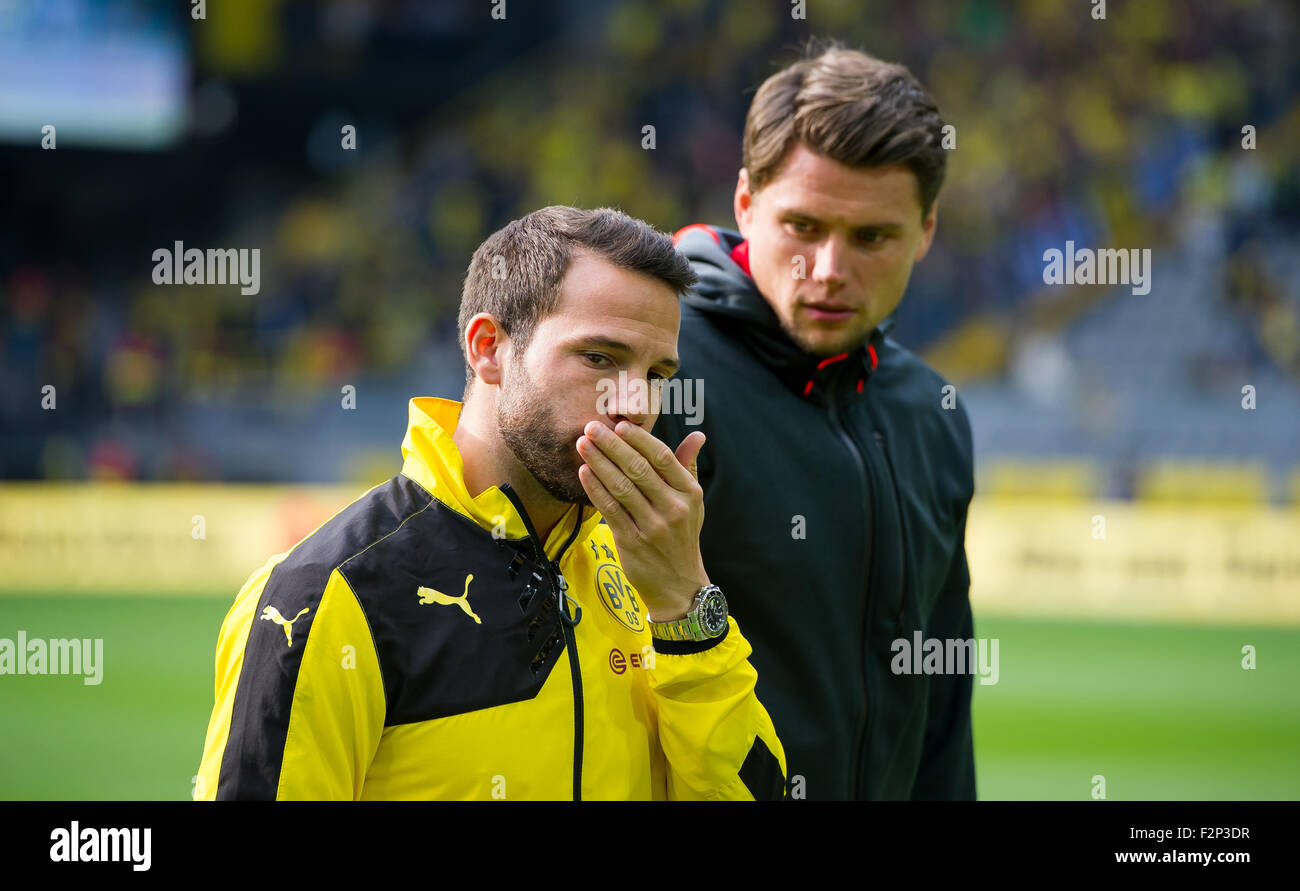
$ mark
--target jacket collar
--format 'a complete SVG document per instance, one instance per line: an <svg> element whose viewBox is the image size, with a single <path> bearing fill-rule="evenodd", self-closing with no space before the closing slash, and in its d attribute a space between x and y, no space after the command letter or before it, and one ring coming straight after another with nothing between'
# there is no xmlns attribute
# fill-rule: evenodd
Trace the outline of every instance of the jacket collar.
<svg viewBox="0 0 1300 891"><path fill-rule="evenodd" d="M464 481L464 461L452 437L458 424L462 403L437 397L418 397L409 401L409 423L402 445L403 464L402 473L419 484L447 507L469 518L487 530L502 528L506 539L525 539L529 536L524 520L505 493L495 484L472 498ZM579 505L572 505L552 530L545 544L547 556L554 560L573 533L579 512ZM601 521L600 513L588 507L582 513L583 521L574 544L584 541Z"/></svg>

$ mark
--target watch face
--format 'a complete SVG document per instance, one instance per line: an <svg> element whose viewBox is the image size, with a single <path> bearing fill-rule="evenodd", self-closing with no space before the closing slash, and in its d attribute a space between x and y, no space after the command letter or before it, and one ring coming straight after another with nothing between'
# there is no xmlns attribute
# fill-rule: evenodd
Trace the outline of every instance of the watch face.
<svg viewBox="0 0 1300 891"><path fill-rule="evenodd" d="M718 636L727 627L727 611L726 602L720 592L714 590L706 596L700 607L699 614L700 624L704 631L711 636Z"/></svg>

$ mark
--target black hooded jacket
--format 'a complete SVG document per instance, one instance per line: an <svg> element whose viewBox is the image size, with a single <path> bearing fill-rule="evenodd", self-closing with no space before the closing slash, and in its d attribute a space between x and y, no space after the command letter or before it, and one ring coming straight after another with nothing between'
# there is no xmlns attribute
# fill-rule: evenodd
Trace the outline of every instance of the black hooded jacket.
<svg viewBox="0 0 1300 891"><path fill-rule="evenodd" d="M705 566L752 645L760 696L786 748L791 796L812 799L974 799L975 787L970 712L974 666L959 674L895 673L903 660L897 641L973 639L964 533L973 484L971 434L967 415L942 377L878 329L861 349L825 360L804 352L789 339L748 273L747 246L737 232L697 224L679 231L676 241L701 280L682 300L679 379L702 385L702 418L687 418L669 390L654 434L674 448L694 428L708 436L698 461L706 508L701 544Z"/></svg>

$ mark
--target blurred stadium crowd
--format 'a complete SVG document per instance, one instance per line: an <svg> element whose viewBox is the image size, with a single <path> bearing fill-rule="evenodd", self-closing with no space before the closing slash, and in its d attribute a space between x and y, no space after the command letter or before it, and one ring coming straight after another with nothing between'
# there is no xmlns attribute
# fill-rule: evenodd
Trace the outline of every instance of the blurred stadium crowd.
<svg viewBox="0 0 1300 891"><path fill-rule="evenodd" d="M486 3L218 3L197 23L143 1L112 26L160 33L183 44L193 70L183 72L187 125L172 145L151 151L72 145L42 152L37 134L0 150L0 167L15 191L0 221L0 476L11 479L375 480L396 470L407 396L460 396L463 369L453 336L462 274L475 245L502 223L545 204L616 205L668 232L696 220L729 225L744 115L752 90L809 36L830 36L909 66L929 87L956 133L933 251L915 272L893 336L927 357L958 386L972 413L982 491L1300 502L1300 59L1293 50L1300 12L1285 0L1158 0L1110 5L1106 21L1091 19L1089 4L1050 0L956 0L950 3L820 0L800 22L785 4L723 0L565 0L544 7L512 1L502 22ZM1042 252L1071 240L1082 246L1153 249L1152 291L1137 297L1126 288L1044 286ZM262 289L153 285L151 252L183 238L188 246L261 248ZM62 19L17 3L3 32L23 40L82 26L98 4L65 3ZM357 126L357 151L340 149L340 127ZM41 409L42 386L55 386L58 411ZM340 393L356 386L356 411L340 411ZM1244 125L1254 128L1255 149L1242 148ZM642 148L646 123L654 126L654 150ZM1258 408L1240 406L1249 385Z"/></svg>

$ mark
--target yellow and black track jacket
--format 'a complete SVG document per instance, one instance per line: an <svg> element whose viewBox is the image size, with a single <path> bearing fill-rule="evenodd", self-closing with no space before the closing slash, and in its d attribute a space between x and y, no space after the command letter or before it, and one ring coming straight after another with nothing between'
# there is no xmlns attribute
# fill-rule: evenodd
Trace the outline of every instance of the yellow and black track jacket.
<svg viewBox="0 0 1300 891"><path fill-rule="evenodd" d="M208 728L195 796L201 799L762 799L783 797L786 759L768 714L755 695L756 673L748 661L751 650L733 619L723 637L703 643L652 642L645 606L622 572L610 530L592 509L573 506L542 545L508 485L470 497L453 435L461 407L456 401L412 399L402 473L362 496L290 550L273 557L246 582L222 625L216 655L215 706Z"/></svg>

